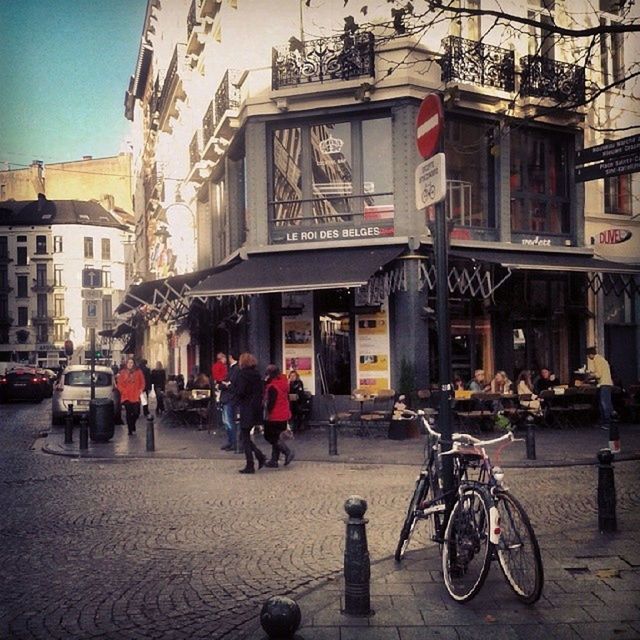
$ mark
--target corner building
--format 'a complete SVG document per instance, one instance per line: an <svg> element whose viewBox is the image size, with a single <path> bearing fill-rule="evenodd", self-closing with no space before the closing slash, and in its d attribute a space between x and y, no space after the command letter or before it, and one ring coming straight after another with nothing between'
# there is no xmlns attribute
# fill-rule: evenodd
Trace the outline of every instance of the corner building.
<svg viewBox="0 0 640 640"><path fill-rule="evenodd" d="M137 264L146 281L134 287L118 310L133 328L148 359L168 362L172 373L189 373L194 366L208 367L215 352L252 350L263 367L270 361L299 371L308 390L348 396L353 388L423 388L438 382L435 270L428 211L416 208L415 171L421 160L416 147L416 118L421 101L429 92L441 95L445 107L446 209L450 224L449 287L453 372L469 380L474 369L505 370L512 377L523 368L551 367L565 383L584 362L587 344L597 343L628 383L639 379L638 268L640 225L635 174L582 183L575 180L576 150L607 141L597 128L624 129L637 119L637 79L604 93L584 106L588 83L607 84L606 74L623 73L621 58L637 59L638 40L621 34L594 64L579 64L582 39L562 40L534 28L493 27L493 17L477 16L437 21L421 30L431 17L385 2L369 2L366 17L355 5L333 2L233 0L149 1L137 61L125 98L125 111L135 130ZM498 7L515 15L568 22L570 13L584 27L624 18L605 2L591 15L567 2L550 5L533 1Z"/></svg>

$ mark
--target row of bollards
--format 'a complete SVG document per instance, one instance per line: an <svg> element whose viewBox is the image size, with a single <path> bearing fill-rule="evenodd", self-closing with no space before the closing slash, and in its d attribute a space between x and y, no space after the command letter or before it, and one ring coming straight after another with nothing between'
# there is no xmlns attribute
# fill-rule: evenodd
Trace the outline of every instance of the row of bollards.
<svg viewBox="0 0 640 640"><path fill-rule="evenodd" d="M336 419L335 415L331 415L329 419L328 438L328 455L338 455L337 434L337 428Z"/></svg>

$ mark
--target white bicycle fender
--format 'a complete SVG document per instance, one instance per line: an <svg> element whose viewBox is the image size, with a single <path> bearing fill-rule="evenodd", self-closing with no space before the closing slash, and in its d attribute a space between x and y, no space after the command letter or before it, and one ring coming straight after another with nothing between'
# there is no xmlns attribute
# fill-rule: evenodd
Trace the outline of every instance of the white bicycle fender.
<svg viewBox="0 0 640 640"><path fill-rule="evenodd" d="M490 533L489 531L490 542L496 546L499 542L501 533L500 524L500 517L498 509L495 505L489 508L490 522Z"/></svg>

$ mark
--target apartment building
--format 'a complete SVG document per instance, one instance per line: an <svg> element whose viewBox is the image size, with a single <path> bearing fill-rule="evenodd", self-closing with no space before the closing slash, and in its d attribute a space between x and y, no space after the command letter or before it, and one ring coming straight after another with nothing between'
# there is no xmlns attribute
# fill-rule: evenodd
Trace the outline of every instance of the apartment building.
<svg viewBox="0 0 640 640"><path fill-rule="evenodd" d="M277 362L285 369L296 368L311 391L348 395L353 387L397 388L402 371L410 370L418 388L437 381L437 324L433 312L436 292L431 213L416 206L415 169L422 160L416 148L416 118L422 99L431 92L441 96L445 112L446 210L450 223L449 290L453 371L468 379L474 369L517 371L549 366L566 382L585 360L585 346L597 342L626 381L638 379L640 226L636 174L580 182L576 180L577 151L624 136L638 119L638 79L625 79L624 61L638 59L638 39L605 27L637 17L638 8L604 0L587 12L579 0L494 3L461 0L434 16L426 3L362 3L238 0L148 1L136 67L125 96L125 116L133 121L136 268L148 281L132 288L118 310L131 324L148 359L167 361L174 372L189 373L195 365L207 366L216 350L254 350L262 364ZM596 30L592 36L563 37L555 28ZM513 19L496 21L495 12Z"/></svg>

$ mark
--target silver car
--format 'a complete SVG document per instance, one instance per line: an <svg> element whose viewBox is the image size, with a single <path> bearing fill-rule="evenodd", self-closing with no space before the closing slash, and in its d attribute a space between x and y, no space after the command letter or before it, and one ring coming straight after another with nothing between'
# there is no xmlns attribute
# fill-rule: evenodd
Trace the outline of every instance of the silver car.
<svg viewBox="0 0 640 640"><path fill-rule="evenodd" d="M74 416L89 412L89 404L91 397L91 365L70 365L64 369L59 380L54 386L52 398L52 425L62 424L68 412L68 407L73 404ZM95 365L95 398L105 398L114 400L114 406L117 416L119 409L119 395L115 387L115 382L113 371L108 367Z"/></svg>

